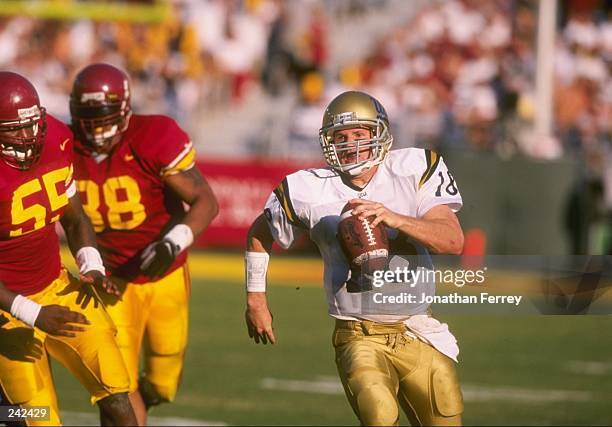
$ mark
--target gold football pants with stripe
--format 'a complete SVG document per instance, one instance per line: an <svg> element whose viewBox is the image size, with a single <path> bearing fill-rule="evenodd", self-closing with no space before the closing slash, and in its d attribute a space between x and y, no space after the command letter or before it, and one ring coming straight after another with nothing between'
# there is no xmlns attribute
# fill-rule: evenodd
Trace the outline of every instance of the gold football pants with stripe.
<svg viewBox="0 0 612 427"><path fill-rule="evenodd" d="M127 367L130 378L130 394L138 389L139 362L142 348L144 355L144 377L154 388L158 396L165 401L173 401L180 382L183 366L183 362L188 336L188 302L190 290L190 279L186 264L155 282L140 284L122 283L115 279L120 287L125 287L121 300L106 298L107 309L118 330L117 341Z"/></svg>
<svg viewBox="0 0 612 427"><path fill-rule="evenodd" d="M454 364L452 360L424 342L406 335L406 327L403 323L385 324L368 321L351 321L337 320L333 338L338 371L347 397L362 425L396 425L399 420L399 406L402 407L412 425L460 425L463 408L462 396Z"/></svg>
<svg viewBox="0 0 612 427"><path fill-rule="evenodd" d="M59 425L60 421L55 390L49 362L48 354L62 363L83 384L90 394L93 403L111 395L128 391L129 381L128 374L115 340L116 329L104 308L90 288L69 275L66 270L62 270L59 277L46 288L28 298L44 306L58 304L85 315L90 323L83 332L77 332L75 337L51 336L36 328L31 328L8 313L0 312L0 384L2 397L13 405L49 407L50 416L47 421L31 419L27 425Z"/></svg>

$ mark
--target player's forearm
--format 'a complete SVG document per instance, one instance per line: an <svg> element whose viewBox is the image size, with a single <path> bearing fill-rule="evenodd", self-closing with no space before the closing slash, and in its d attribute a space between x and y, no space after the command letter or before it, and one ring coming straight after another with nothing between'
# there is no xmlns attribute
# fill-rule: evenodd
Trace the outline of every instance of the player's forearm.
<svg viewBox="0 0 612 427"><path fill-rule="evenodd" d="M191 205L189 211L186 215L183 221L185 225L189 226L195 239L206 229L217 215L219 210L217 201L213 193L204 192L203 194L198 195Z"/></svg>
<svg viewBox="0 0 612 427"><path fill-rule="evenodd" d="M96 236L90 221L83 209L78 196L73 196L69 201L68 207L60 220L65 232L69 247L76 261L79 268L79 272L83 274L95 271L105 274L105 270L101 256L97 249Z"/></svg>
<svg viewBox="0 0 612 427"><path fill-rule="evenodd" d="M87 217L85 217L76 221L68 223L62 223L65 231L68 244L73 255L75 255L82 247L97 247L96 242L95 234Z"/></svg>
<svg viewBox="0 0 612 427"><path fill-rule="evenodd" d="M16 297L16 294L12 292L5 288L4 284L0 280L0 309L6 312L10 312L11 307L15 297Z"/></svg>
<svg viewBox="0 0 612 427"><path fill-rule="evenodd" d="M41 311L43 307L39 304L24 296L16 294L6 288L0 280L0 310L9 313L29 326L34 327Z"/></svg>
<svg viewBox="0 0 612 427"><path fill-rule="evenodd" d="M164 181L167 187L173 191L183 202L189 205L189 210L183 219L182 223L178 224L166 234L165 238L169 239L183 251L192 244L195 239L204 231L216 216L218 212L218 204L215 196L209 184L196 167L192 167L191 169L166 177Z"/></svg>
<svg viewBox="0 0 612 427"><path fill-rule="evenodd" d="M407 216L403 216L402 226L398 227L399 231L403 233L425 246L432 252L438 254L451 254L455 255L462 254L464 238L460 225L451 219L419 219Z"/></svg>
<svg viewBox="0 0 612 427"><path fill-rule="evenodd" d="M254 222L249 230L247 240L247 250L245 256L245 277L247 292L247 307L254 309L267 307L266 290L267 271L269 256L272 246L273 238L268 227L264 216L260 215Z"/></svg>
<svg viewBox="0 0 612 427"><path fill-rule="evenodd" d="M91 247L96 248L96 236L90 221L82 209L79 201L74 201L74 196L69 204L69 208L60 220L65 232L69 247L74 257L80 249L84 247Z"/></svg>
<svg viewBox="0 0 612 427"><path fill-rule="evenodd" d="M247 240L247 251L252 252L262 252L271 253L273 238L264 215L262 214L255 220L248 231Z"/></svg>

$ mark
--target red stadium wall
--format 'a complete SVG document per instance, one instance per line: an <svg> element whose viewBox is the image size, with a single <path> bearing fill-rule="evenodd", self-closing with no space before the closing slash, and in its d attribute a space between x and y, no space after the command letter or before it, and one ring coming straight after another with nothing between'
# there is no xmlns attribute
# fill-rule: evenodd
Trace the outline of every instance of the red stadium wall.
<svg viewBox="0 0 612 427"><path fill-rule="evenodd" d="M246 234L254 219L262 213L264 205L269 195L285 176L299 169L318 165L288 162L253 161L199 160L197 165L210 184L219 202L219 214L206 231L197 241L195 246L200 247L237 248L243 249L246 241Z"/></svg>

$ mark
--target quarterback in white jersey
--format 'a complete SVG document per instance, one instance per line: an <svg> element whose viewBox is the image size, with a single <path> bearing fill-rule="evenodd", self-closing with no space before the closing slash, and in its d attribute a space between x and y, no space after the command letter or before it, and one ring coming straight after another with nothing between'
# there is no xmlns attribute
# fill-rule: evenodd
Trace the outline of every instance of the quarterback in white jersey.
<svg viewBox="0 0 612 427"><path fill-rule="evenodd" d="M416 303L402 310L375 312L364 307L365 293L348 292L347 285L352 272L336 236L341 212L348 200L357 205L351 213L362 218L376 216L371 225L384 224L391 243L390 266L410 264L404 256L413 255L428 261L429 253L460 254L463 246L463 234L455 213L462 207L462 200L453 177L439 155L432 151L413 148L390 151L392 142L386 112L379 102L365 93L350 91L337 96L325 110L319 141L329 168L301 170L286 177L268 198L263 214L257 218L250 229L246 256L247 308L246 319L250 336L257 342L276 342L265 293L266 273L272 242L276 241L282 248L288 248L300 233L306 233L319 249L324 261L324 283L330 315L337 319L334 340L338 370L350 404L363 425L392 425L399 421L398 401L414 425L457 425L461 423L463 403L454 365L458 351L455 340L446 326L428 315L428 304ZM418 292L432 293L436 284L422 281ZM424 268L432 268L425 262Z"/></svg>
<svg viewBox="0 0 612 427"><path fill-rule="evenodd" d="M377 321L398 321L407 318L400 313L391 316L361 313L361 295L347 292L346 283L350 274L349 267L336 236L336 232L340 218L339 214L347 201L354 199L374 200L392 211L407 216L420 218L434 206L447 204L453 211L460 210L462 200L452 177L442 159L431 151L413 148L409 148L390 152L379 166L377 171L364 188L357 188L344 181L340 175L329 169L315 169L301 170L286 177L268 199L264 212L274 239L283 248L288 248L299 234L306 232L319 249L324 261L324 286L329 307L329 314L336 318L348 320L359 320L356 316ZM396 246L423 256L428 253L427 248L418 242L410 240L395 229L387 229L391 243L397 242ZM421 304L418 311L410 314L425 314L427 307ZM409 253L399 253L398 255L412 255Z"/></svg>

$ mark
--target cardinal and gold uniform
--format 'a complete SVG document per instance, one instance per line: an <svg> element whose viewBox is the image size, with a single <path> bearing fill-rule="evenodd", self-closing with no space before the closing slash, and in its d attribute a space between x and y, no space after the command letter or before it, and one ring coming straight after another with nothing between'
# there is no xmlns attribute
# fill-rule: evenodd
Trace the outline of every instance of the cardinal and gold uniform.
<svg viewBox="0 0 612 427"><path fill-rule="evenodd" d="M373 294L348 293L346 285L351 273L336 236L341 210L349 199L362 198L381 203L392 211L419 219L434 206L446 205L456 212L462 207L462 200L455 182L441 157L429 150L410 148L389 152L365 188L355 188L346 184L339 174L328 168L303 170L287 176L268 198L264 213L275 241L283 248L289 247L299 233L306 233L318 247L324 262L324 284L330 315L337 320L333 337L338 371L348 400L363 425L392 425L399 421L398 401L413 423L423 425L460 425L463 408L462 397L453 361L458 353L455 339L445 327L428 314L428 304L418 303L404 306L400 311L390 312L387 305L379 309L367 299ZM397 230L387 229L388 237L400 250L397 254L402 255L407 248L425 259L430 258L426 248L400 234ZM413 292L435 292L435 283L422 282L406 290ZM431 329L445 338L443 345L433 345L427 338ZM400 266L405 262L400 256L392 256L389 264Z"/></svg>
<svg viewBox="0 0 612 427"><path fill-rule="evenodd" d="M31 328L8 313L0 312L0 385L4 396L14 405L50 406L50 419L42 424L59 425L60 421L48 354L66 366L86 388L95 402L110 395L128 391L129 378L115 339L116 330L103 307L88 296L88 289L69 275L60 262L59 245L55 227L69 201L76 193L73 177L72 152L72 134L66 126L47 114L47 133L40 159L30 169L21 171L0 162L0 279L10 291L24 295L41 305L59 304L84 314L91 324L74 337L50 336L39 330ZM35 420L30 425L39 425Z"/></svg>
<svg viewBox="0 0 612 427"><path fill-rule="evenodd" d="M187 252L181 253L163 278L152 283L140 270L142 252L148 245L162 237L174 225L182 221L185 211L182 200L164 185L166 177L194 167L195 152L188 136L171 118L159 115L132 115L127 129L110 156L92 156L88 150L77 141L75 153L75 178L85 211L92 221L97 237L97 242L107 270L124 290L121 300L106 298L107 308L118 329L118 342L130 374L130 393L138 390L138 373L141 347L144 343L144 377L155 389L160 398L169 401L174 399L180 381L188 330L188 300L190 289L190 279L186 264Z"/></svg>

